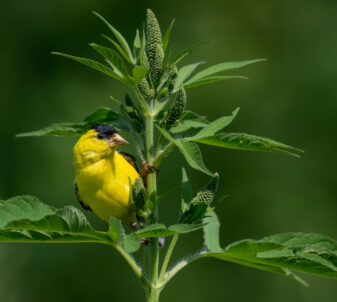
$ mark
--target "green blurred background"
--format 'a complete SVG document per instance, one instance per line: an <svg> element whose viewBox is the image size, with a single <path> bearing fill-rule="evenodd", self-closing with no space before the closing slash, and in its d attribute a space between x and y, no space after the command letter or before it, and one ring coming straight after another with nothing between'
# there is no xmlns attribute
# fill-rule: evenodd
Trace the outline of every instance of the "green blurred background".
<svg viewBox="0 0 337 302"><path fill-rule="evenodd" d="M16 0L2 0L0 6L1 55L0 108L0 200L21 194L31 194L58 208L68 204L78 206L73 191L72 147L76 139L68 138L14 138L15 134L38 129L56 122L81 120L96 107L102 105L110 106L109 95L122 98L126 91L125 87L103 75L71 61L49 54L54 50L92 58L98 58L87 42L105 43L100 35L109 31L90 11L95 10L102 14L131 41L144 19L145 8L150 7L155 11L165 30L174 16L177 20L173 33L178 50L200 41L216 40L216 43L196 49L186 62L205 60L209 63L267 57L267 62L250 66L239 72L250 77L250 81L234 80L188 90L188 108L214 119L241 107L239 115L230 127L231 131L241 131L273 138L307 150L301 159L274 154L202 148L207 167L221 174L221 193L230 195L219 207L217 211L222 222L221 241L224 245L236 240L247 238L259 238L273 233L292 231L315 232L337 238L336 134L337 126L337 58L337 4L336 0L270 1L264 0L212 1L180 0L162 1ZM114 250L103 246L85 245L62 245L0 244L0 300L8 302L52 301L140 301L144 299L141 287L124 261ZM311 287L307 289L287 278L215 260L202 260L183 270L163 291L160 301L244 301L337 302L337 281L305 276ZM181 168L185 163L179 154L171 153L159 174L160 189L179 188ZM176 189L161 205L161 221L167 224L174 223L179 205ZM179 245L175 257L191 252L201 245L201 233L184 236ZM195 190L206 181L207 177L188 168ZM89 220L98 228L105 229L105 225L88 212Z"/></svg>

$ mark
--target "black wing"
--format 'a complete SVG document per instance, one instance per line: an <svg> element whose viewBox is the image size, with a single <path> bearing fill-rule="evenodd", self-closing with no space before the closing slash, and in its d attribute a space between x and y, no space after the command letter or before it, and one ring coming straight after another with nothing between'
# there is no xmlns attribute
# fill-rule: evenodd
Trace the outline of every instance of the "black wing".
<svg viewBox="0 0 337 302"><path fill-rule="evenodd" d="M136 162L136 160L134 156L125 152L121 151L116 151L120 154L134 167L137 172L139 172L138 169Z"/></svg>
<svg viewBox="0 0 337 302"><path fill-rule="evenodd" d="M93 210L82 201L80 199L78 192L78 186L76 182L75 184L75 192L77 199L80 204L85 210L89 210L91 211Z"/></svg>

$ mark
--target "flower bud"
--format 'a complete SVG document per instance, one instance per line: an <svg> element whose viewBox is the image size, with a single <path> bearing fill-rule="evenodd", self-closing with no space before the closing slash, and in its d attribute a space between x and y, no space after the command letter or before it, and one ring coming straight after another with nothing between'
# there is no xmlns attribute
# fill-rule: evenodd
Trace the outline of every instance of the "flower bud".
<svg viewBox="0 0 337 302"><path fill-rule="evenodd" d="M181 88L178 92L176 98L173 103L168 116L166 120L166 128L168 129L174 126L178 123L180 118L184 111L186 104L186 92L184 88Z"/></svg>

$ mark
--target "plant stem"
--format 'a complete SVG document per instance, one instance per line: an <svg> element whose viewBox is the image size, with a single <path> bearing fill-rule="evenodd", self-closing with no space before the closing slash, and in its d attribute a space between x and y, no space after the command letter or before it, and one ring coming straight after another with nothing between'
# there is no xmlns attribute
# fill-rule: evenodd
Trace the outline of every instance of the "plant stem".
<svg viewBox="0 0 337 302"><path fill-rule="evenodd" d="M147 262L150 263L149 279L152 285L147 288L147 294L146 292L148 302L157 302L159 298L159 290L156 286L158 282L159 253L159 247L158 238L153 238L149 244L151 253L146 253L143 257L148 257ZM147 163L152 164L154 155L154 119L152 113L153 108L150 108L150 114L146 115L145 128L146 150L146 157ZM156 202L157 187L156 180L156 171L152 170L147 174L147 179L148 195L151 200L155 206L155 209L153 214L152 223L158 223L158 210L155 204Z"/></svg>
<svg viewBox="0 0 337 302"><path fill-rule="evenodd" d="M154 287L151 287L147 290L146 295L146 302L158 302L159 300L159 296L160 290Z"/></svg>
<svg viewBox="0 0 337 302"><path fill-rule="evenodd" d="M164 280L167 267L169 263L173 251L177 241L179 237L179 234L175 234L172 238L169 246L166 253L162 266L159 278L160 283L161 282Z"/></svg>

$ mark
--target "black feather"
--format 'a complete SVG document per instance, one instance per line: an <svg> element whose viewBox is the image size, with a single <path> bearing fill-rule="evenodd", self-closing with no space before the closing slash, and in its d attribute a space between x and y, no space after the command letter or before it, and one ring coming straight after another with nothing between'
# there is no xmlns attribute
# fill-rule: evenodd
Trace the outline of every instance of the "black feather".
<svg viewBox="0 0 337 302"><path fill-rule="evenodd" d="M84 202L80 200L78 192L78 186L76 182L75 184L75 193L78 201L82 207L86 210L88 210L92 211L92 209L88 206L85 204L84 203Z"/></svg>
<svg viewBox="0 0 337 302"><path fill-rule="evenodd" d="M98 134L99 132L99 137L97 138L106 139L107 139L111 137L116 133L118 133L118 131L113 127L109 125L103 124L96 124L92 126L91 129L94 129Z"/></svg>

